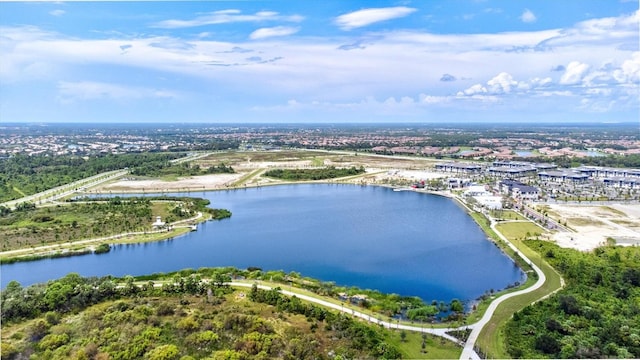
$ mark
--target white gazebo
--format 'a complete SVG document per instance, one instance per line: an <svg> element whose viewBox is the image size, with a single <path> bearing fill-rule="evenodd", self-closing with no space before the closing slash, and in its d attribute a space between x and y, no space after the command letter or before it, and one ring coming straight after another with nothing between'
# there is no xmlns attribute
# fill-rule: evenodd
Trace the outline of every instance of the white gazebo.
<svg viewBox="0 0 640 360"><path fill-rule="evenodd" d="M155 227L160 228L165 226L167 224L161 220L161 216L157 216L155 222L151 224L153 225L151 226Z"/></svg>

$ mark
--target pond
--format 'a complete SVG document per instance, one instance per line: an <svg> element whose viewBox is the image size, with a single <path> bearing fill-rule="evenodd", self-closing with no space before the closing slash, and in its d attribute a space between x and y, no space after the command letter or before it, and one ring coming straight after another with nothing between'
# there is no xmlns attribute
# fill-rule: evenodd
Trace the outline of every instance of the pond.
<svg viewBox="0 0 640 360"><path fill-rule="evenodd" d="M397 192L383 187L329 184L298 184L211 192L193 193L189 196L209 198L212 207L230 209L233 215L230 219L200 223L197 231L165 241L140 244L115 245L108 254L88 255L9 264L0 266L2 287L12 280L17 280L24 286L61 277L70 272L76 272L84 276L123 275L140 275L191 268L229 266L244 268L253 266L268 270L296 271L306 276L345 285L379 290L383 292L420 297L425 301L458 299L471 301L491 289L498 290L525 278L521 269L488 240L480 228L454 200L445 197L408 191Z"/></svg>

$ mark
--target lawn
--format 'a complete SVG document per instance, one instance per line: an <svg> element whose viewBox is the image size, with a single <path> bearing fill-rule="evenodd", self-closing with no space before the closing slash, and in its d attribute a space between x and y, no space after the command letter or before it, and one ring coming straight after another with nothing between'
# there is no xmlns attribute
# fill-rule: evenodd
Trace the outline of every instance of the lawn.
<svg viewBox="0 0 640 360"><path fill-rule="evenodd" d="M527 237L536 236L536 234L542 234L545 230L540 227L534 223L530 222L512 222L510 223L505 223L497 224L496 229L504 235L508 239L512 241L518 239L522 239Z"/></svg>
<svg viewBox="0 0 640 360"><path fill-rule="evenodd" d="M462 353L462 348L452 342L440 337L435 336L430 334L426 334L426 353L422 353L421 345L423 340L421 334L417 332L405 332L406 336L405 341L402 340L400 331L394 330L389 332L387 339L388 342L396 346L402 352L403 358L412 359L458 359Z"/></svg>
<svg viewBox="0 0 640 360"><path fill-rule="evenodd" d="M517 212L510 210L492 210L490 214L493 218L501 220L529 220Z"/></svg>
<svg viewBox="0 0 640 360"><path fill-rule="evenodd" d="M520 241L515 239L521 239L525 237L527 233L531 234L542 231L538 226L532 223L519 223L507 223L497 225L497 229L504 235L526 256L543 271L547 279L545 283L535 291L512 298L505 301L499 305L489 323L485 326L480 334L476 344L479 347L485 352L488 358L508 358L504 345L504 337L503 328L506 323L516 311L520 310L526 306L555 291L561 287L561 276L536 252L525 245Z"/></svg>

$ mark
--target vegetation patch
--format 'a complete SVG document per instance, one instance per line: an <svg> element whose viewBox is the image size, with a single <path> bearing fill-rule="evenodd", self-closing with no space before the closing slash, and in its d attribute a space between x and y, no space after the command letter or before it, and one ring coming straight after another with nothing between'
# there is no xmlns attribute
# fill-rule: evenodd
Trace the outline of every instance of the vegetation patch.
<svg viewBox="0 0 640 360"><path fill-rule="evenodd" d="M13 280L0 295L2 302L2 359L16 359L21 357L64 359L99 358L126 359L135 358L166 359L195 358L289 359L390 358L451 358L459 356L460 350L455 344L429 336L388 330L292 297L284 296L279 289L261 290L255 286L250 290L235 290L224 284L232 278L227 273L228 269L206 269L208 279L193 271L183 271L174 274L169 282L137 281L132 277L118 278L83 278L74 273L57 280L24 288Z"/></svg>
<svg viewBox="0 0 640 360"><path fill-rule="evenodd" d="M338 168L331 166L318 169L276 169L270 170L264 173L264 176L276 178L284 180L294 181L315 180L322 180L357 175L365 173L364 167L356 168L357 167L343 168Z"/></svg>
<svg viewBox="0 0 640 360"><path fill-rule="evenodd" d="M605 223L599 220L592 218L575 217L571 217L566 220L569 225L576 226L601 226L605 225Z"/></svg>
<svg viewBox="0 0 640 360"><path fill-rule="evenodd" d="M185 153L142 153L83 157L70 155L58 156L46 156L42 155L30 156L19 154L11 157L0 162L0 202L9 201L50 189L82 179L90 177L104 172L129 168L133 172L144 174L149 169L161 167L170 167L170 160L178 159L185 156Z"/></svg>
<svg viewBox="0 0 640 360"><path fill-rule="evenodd" d="M616 209L609 206L602 206L599 208L605 211L605 215L606 213L610 213L608 215L614 214L612 215L618 216L627 217L627 214L622 211Z"/></svg>
<svg viewBox="0 0 640 360"><path fill-rule="evenodd" d="M507 350L510 357L539 358L640 358L640 309L638 305L640 297L640 247L600 247L589 253L559 247L552 243L537 241L527 241L527 244L543 255L545 259L561 272L567 281L567 285L564 289L547 299L528 306L514 314L513 319L507 323L505 330Z"/></svg>
<svg viewBox="0 0 640 360"><path fill-rule="evenodd" d="M142 197L122 198L116 197L107 199L87 198L77 199L68 204L38 208L21 203L14 211L1 207L0 228L0 238L2 238L2 251L45 245L61 242L73 242L79 240L104 237L126 233L152 230L152 223L155 216L161 216L166 223L195 217L200 212L215 214L214 218L223 218L231 216L227 210L207 208L209 201L204 199L168 197Z"/></svg>
<svg viewBox="0 0 640 360"><path fill-rule="evenodd" d="M620 220L612 219L614 220L610 220L614 223L627 227L635 228L640 227L640 222L624 220Z"/></svg>

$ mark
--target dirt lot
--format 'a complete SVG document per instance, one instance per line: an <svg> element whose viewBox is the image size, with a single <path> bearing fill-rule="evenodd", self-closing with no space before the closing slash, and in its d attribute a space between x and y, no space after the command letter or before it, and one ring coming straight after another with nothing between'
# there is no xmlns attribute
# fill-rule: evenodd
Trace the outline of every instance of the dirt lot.
<svg viewBox="0 0 640 360"><path fill-rule="evenodd" d="M640 244L640 204L616 204L603 206L591 205L577 205L551 204L549 208L549 215L555 218L560 218L562 222L566 221L568 227L576 232L559 232L550 237L561 246L574 248L582 250L589 250L607 243L607 238L614 238L617 244L626 245Z"/></svg>
<svg viewBox="0 0 640 360"><path fill-rule="evenodd" d="M158 192L212 190L238 187L267 185L282 182L277 180L260 176L264 171L275 168L297 168L331 166L339 167L364 166L367 171L365 175L348 180L354 183L407 185L422 180L428 180L444 176L433 171L434 160L422 159L410 159L399 157L387 157L372 155L357 155L353 153L342 153L305 150L307 151L288 151L216 153L195 162L203 167L224 163L234 168L236 174L217 174L180 178L173 181L154 179L143 180L135 179L119 180L92 190L102 192L108 191L117 192Z"/></svg>

